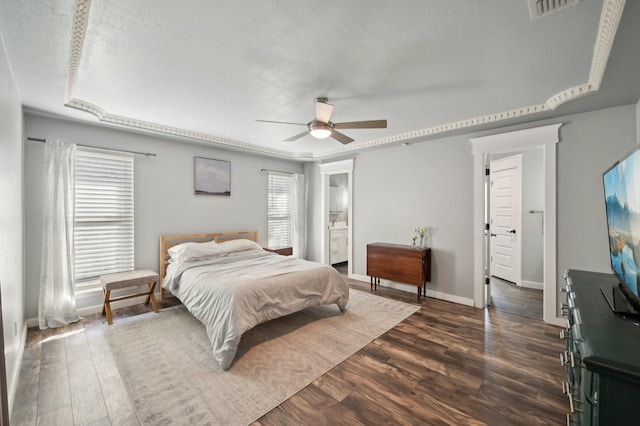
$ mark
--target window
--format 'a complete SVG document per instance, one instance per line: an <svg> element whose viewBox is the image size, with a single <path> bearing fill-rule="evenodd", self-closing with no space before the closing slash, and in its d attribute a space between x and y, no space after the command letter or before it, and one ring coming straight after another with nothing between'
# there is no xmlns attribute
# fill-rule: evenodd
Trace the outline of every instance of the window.
<svg viewBox="0 0 640 426"><path fill-rule="evenodd" d="M293 175L270 172L268 174L268 244L269 248L276 249L289 247L293 247Z"/></svg>
<svg viewBox="0 0 640 426"><path fill-rule="evenodd" d="M81 286L88 281L104 274L134 270L134 178L133 171L134 161L130 156L99 151L78 147L76 151L75 182L75 227L74 242L76 286Z"/></svg>

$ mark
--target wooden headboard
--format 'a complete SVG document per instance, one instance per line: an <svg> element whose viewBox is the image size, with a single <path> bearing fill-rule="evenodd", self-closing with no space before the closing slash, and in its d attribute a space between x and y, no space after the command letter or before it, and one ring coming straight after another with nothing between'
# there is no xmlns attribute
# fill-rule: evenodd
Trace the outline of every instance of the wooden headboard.
<svg viewBox="0 0 640 426"><path fill-rule="evenodd" d="M162 236L160 238L160 283L164 278L166 273L166 269L169 262L169 256L167 250L172 247L185 242L207 242L212 241L221 242L238 239L247 239L253 241L258 242L258 235L257 231L240 231L238 232L206 233L197 234Z"/></svg>

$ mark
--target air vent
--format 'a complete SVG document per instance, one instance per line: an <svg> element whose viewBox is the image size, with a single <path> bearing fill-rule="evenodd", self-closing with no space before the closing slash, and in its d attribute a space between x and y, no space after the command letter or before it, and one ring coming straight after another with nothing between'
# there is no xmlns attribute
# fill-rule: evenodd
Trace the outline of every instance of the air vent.
<svg viewBox="0 0 640 426"><path fill-rule="evenodd" d="M581 0L528 0L531 18L533 20L534 20L570 6L577 4Z"/></svg>

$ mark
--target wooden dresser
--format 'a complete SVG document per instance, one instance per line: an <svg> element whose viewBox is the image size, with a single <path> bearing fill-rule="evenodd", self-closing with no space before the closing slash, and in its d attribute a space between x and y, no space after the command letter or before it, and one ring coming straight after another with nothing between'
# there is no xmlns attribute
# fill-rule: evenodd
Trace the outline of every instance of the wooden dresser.
<svg viewBox="0 0 640 426"><path fill-rule="evenodd" d="M391 244L385 243L372 243L367 245L367 273L371 278L371 288L376 290L381 278L397 282L411 284L417 286L417 296L419 301L421 293L426 297L426 282L431 280L431 248L418 248L406 245Z"/></svg>
<svg viewBox="0 0 640 426"><path fill-rule="evenodd" d="M567 314L567 328L561 332L561 337L566 339L567 350L560 355L561 362L566 368L566 381L562 383L562 389L569 399L570 412L567 416L567 425L639 425L638 408L640 404L640 335L639 318L627 317L613 313L603 294L613 298L613 288L618 286L618 280L611 274L574 270L568 270L565 274L567 303L563 303L563 314Z"/></svg>

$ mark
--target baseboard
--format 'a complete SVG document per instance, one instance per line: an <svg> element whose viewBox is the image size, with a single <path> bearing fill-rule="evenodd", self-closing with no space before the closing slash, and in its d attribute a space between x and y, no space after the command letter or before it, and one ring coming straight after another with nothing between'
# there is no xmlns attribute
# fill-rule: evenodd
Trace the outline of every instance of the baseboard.
<svg viewBox="0 0 640 426"><path fill-rule="evenodd" d="M558 326L563 328L567 328L567 317L554 317L556 318L551 318L553 319L547 323Z"/></svg>
<svg viewBox="0 0 640 426"><path fill-rule="evenodd" d="M146 296L141 296L121 301L111 302L111 309L114 310L121 308L144 303L146 300ZM103 305L99 304L100 305L95 305L81 308L77 309L78 315L82 317L89 315L102 313ZM38 327L39 323L38 318L27 319L27 327ZM159 299L159 293L155 293L157 299ZM169 298L174 296L168 295Z"/></svg>
<svg viewBox="0 0 640 426"><path fill-rule="evenodd" d="M429 297L468 306L474 307L474 299L465 298L458 296L431 290L427 287L427 297ZM394 282L389 280L381 280L379 285L385 287L416 294L417 292L416 286ZM351 274L348 278L370 283L370 277L357 274Z"/></svg>
<svg viewBox="0 0 640 426"><path fill-rule="evenodd" d="M545 288L544 287L543 283L538 282L528 281L522 280L520 286L526 288L534 289L538 290L542 290Z"/></svg>
<svg viewBox="0 0 640 426"><path fill-rule="evenodd" d="M352 274L348 276L348 278L360 281L369 283L370 281L370 277L357 274Z"/></svg>
<svg viewBox="0 0 640 426"><path fill-rule="evenodd" d="M19 379L20 373L25 350L28 327L26 323L24 323L22 332L21 339L18 356L19 361L15 363L13 371L9 372L7 379L7 399L9 414L10 419L12 412Z"/></svg>

